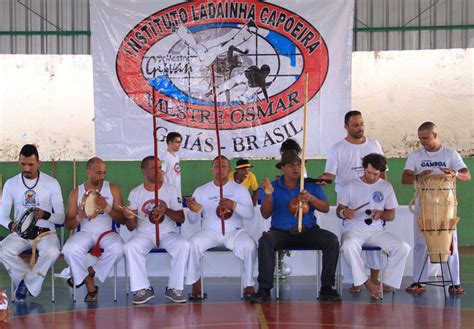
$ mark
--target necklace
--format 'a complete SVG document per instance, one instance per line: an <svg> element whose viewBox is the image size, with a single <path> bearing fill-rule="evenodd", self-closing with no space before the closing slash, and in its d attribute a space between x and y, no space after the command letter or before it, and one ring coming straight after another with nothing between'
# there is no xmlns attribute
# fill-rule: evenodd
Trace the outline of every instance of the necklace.
<svg viewBox="0 0 474 329"><path fill-rule="evenodd" d="M32 187L28 186L25 181L23 174L21 174L22 181L24 185L27 189L31 190L35 188L39 181L40 176L40 172L38 170L38 175L36 179L36 181Z"/></svg>

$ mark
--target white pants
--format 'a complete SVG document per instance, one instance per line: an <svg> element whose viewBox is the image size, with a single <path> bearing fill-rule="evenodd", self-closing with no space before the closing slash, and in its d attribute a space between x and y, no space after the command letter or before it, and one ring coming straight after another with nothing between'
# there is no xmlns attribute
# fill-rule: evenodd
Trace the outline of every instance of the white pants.
<svg viewBox="0 0 474 329"><path fill-rule="evenodd" d="M363 254L365 257L366 263L366 267L369 269L379 270L384 266L381 263L379 255L377 252L368 251ZM341 261L341 268L343 276L343 282L346 283L354 283L352 272L352 270L350 266L344 258L342 258Z"/></svg>
<svg viewBox="0 0 474 329"><path fill-rule="evenodd" d="M341 248L345 261L349 264L352 269L352 273L354 281L354 285L359 286L365 283L368 279L361 254L363 245L379 246L388 256L387 263L384 269L384 273L383 282L391 287L399 289L401 284L406 263L410 249L409 244L383 229L375 231L368 228L358 228L347 231L342 234L342 244Z"/></svg>
<svg viewBox="0 0 474 329"><path fill-rule="evenodd" d="M136 291L149 288L151 285L147 275L146 266L146 257L152 249L156 247L155 235L149 235L138 232L128 240L124 245L124 251L130 275L130 283L132 291ZM171 270L167 287L179 290L183 290L184 286L184 276L185 270L188 260L190 245L188 241L179 234L175 232L168 232L170 233L160 234L160 247L165 249L171 257Z"/></svg>
<svg viewBox="0 0 474 329"><path fill-rule="evenodd" d="M254 284L253 273L256 260L257 251L256 244L247 231L242 230L235 230L230 232L226 232L224 236L219 232L211 230L202 230L193 235L190 239L190 251L186 281L188 285L195 283L200 277L201 259L205 251L211 248L221 246L233 251L234 255L244 262L243 278L244 287L253 286Z"/></svg>
<svg viewBox="0 0 474 329"><path fill-rule="evenodd" d="M62 249L66 262L69 264L75 284L80 284L87 276L89 274L88 269L87 254L91 248L95 246L97 240L101 233L96 234L80 231L72 235L67 241ZM115 263L119 261L123 256L123 242L119 235L116 232L105 235L100 242L100 247L104 250L98 260L93 266L97 278L102 282L104 282Z"/></svg>
<svg viewBox="0 0 474 329"><path fill-rule="evenodd" d="M413 270L413 282L417 282L419 281L424 282L428 281L428 267L430 263L429 257L424 267L423 272L420 279L420 274L427 255L427 247L425 238L419 229L415 214L414 225L414 235ZM459 260L458 245L457 230L455 230L453 234L453 240L452 244L453 248L453 254L448 258L449 268L451 272L453 283L455 285L460 285L460 271ZM447 263L442 263L442 270L446 281L450 279Z"/></svg>
<svg viewBox="0 0 474 329"><path fill-rule="evenodd" d="M43 237L38 244L37 249L39 256L37 262L31 271L29 267L19 256L22 252L32 248L33 240L22 239L17 233L11 233L3 240L0 255L1 259L13 282L17 286L23 279L31 295L36 296L40 293L43 281L47 273L60 254L60 244L55 232Z"/></svg>

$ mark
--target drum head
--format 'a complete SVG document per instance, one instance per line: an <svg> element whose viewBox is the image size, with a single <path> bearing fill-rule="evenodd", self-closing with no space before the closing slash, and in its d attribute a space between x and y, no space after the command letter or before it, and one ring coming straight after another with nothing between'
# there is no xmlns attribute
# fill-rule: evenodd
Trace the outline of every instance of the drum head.
<svg viewBox="0 0 474 329"><path fill-rule="evenodd" d="M29 236L30 232L35 226L37 221L35 218L35 208L30 208L24 212L17 224L17 234L24 238L26 238Z"/></svg>
<svg viewBox="0 0 474 329"><path fill-rule="evenodd" d="M82 205L82 209L87 218L92 219L94 219L99 214L100 210L100 208L98 208L97 201L99 194L97 191L93 190L88 190L84 196L83 198Z"/></svg>

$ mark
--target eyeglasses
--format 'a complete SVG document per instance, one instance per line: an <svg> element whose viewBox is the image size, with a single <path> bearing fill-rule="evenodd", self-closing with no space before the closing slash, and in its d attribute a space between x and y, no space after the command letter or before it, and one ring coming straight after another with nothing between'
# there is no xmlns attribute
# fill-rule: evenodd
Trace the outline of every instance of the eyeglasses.
<svg viewBox="0 0 474 329"><path fill-rule="evenodd" d="M372 218L368 217L370 218L366 218L364 221L367 225L371 225L373 221ZM368 209L366 211L365 209L365 214L370 216L372 214L372 210Z"/></svg>

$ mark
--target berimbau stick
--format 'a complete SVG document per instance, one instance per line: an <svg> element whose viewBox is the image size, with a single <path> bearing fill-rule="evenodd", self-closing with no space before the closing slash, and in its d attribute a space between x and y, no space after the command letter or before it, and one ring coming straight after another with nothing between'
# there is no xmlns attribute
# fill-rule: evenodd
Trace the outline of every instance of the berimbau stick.
<svg viewBox="0 0 474 329"><path fill-rule="evenodd" d="M219 128L217 108L217 96L215 76L215 65L211 65L212 83L212 87L214 102L215 125L217 140L218 162L219 188L220 196L220 200L224 199L223 198L223 187L221 169L221 152L220 139ZM225 229L224 214L220 213L219 215L221 220L221 227L222 235L225 235Z"/></svg>
<svg viewBox="0 0 474 329"><path fill-rule="evenodd" d="M305 82L304 105L304 109L303 130L303 134L302 157L301 162L300 185L300 194L304 189L304 178L306 151L306 140L307 118L307 114L308 92L308 72L305 72ZM303 205L300 200L298 203L298 232L301 233L302 231Z"/></svg>
<svg viewBox="0 0 474 329"><path fill-rule="evenodd" d="M153 129L154 155L154 166L155 164L154 173L155 182L154 197L155 207L159 207L158 188L158 152L157 129L157 115L155 103L155 89L152 85L152 107ZM155 220L155 226L156 244L158 248L160 244L159 231L159 224L160 226L159 220Z"/></svg>

